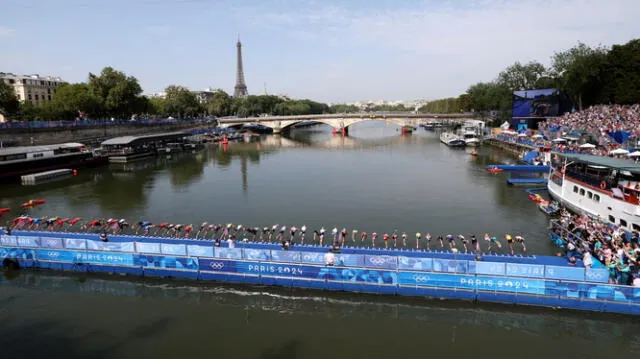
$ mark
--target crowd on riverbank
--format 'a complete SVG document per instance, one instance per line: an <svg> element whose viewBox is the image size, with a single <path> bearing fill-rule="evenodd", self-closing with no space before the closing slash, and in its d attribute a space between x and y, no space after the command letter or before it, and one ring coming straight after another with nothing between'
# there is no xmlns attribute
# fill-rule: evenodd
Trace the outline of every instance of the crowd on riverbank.
<svg viewBox="0 0 640 359"><path fill-rule="evenodd" d="M504 235L505 247L498 237L487 234L478 237L474 235L452 234L433 236L429 233L416 233L411 236L405 232L378 233L335 227L328 232L324 227L312 230L305 225L299 226L285 226L277 224L265 227L249 227L239 224L210 224L206 222L196 226L189 224L153 223L149 221L139 221L132 225L124 219L98 219L84 220L80 217L72 218L50 217L32 217L24 215L10 219L6 227L11 230L43 230L61 232L74 232L126 234L204 240L213 240L218 246L223 240L232 245L239 240L244 242L255 241L281 243L284 247L289 247L297 243L322 245L331 244L339 246L352 245L391 248L411 248L431 250L446 249L453 252L474 253L483 253L482 242L486 242L486 252L510 253L515 255L516 251L526 252L525 238L520 235Z"/></svg>
<svg viewBox="0 0 640 359"><path fill-rule="evenodd" d="M628 158L640 162L640 156L629 157L626 153L611 152L624 147L614 137L624 143L640 139L640 104L627 106L617 105L605 105L593 106L581 111L567 114L538 123L538 134L522 134L511 132L502 133L497 137L504 141L523 144L537 148L546 147L556 152L565 153L580 153L611 157ZM580 143L580 138L584 135L592 140L591 146L584 147L585 143Z"/></svg>
<svg viewBox="0 0 640 359"><path fill-rule="evenodd" d="M585 267L590 267L593 263L593 257L605 265L609 272L609 282L615 284L640 286L640 262L640 240L638 231L628 232L619 227L589 216L572 214L563 210L558 220L552 224L552 231L562 237L566 242L567 255L572 262L577 258L581 257Z"/></svg>
<svg viewBox="0 0 640 359"><path fill-rule="evenodd" d="M640 105L599 105L590 107L584 110L549 119L544 122L539 123L539 129L543 132L565 132L570 133L575 131L602 136L605 143L610 143L614 140L608 135L609 132L622 131L630 133L632 138L640 138Z"/></svg>

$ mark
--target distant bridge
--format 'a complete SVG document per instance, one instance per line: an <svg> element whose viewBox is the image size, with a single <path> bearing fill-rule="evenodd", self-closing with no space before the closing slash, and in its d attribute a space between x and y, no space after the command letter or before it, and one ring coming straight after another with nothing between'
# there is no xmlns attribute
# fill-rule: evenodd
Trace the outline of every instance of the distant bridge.
<svg viewBox="0 0 640 359"><path fill-rule="evenodd" d="M273 129L274 133L278 133L294 125L304 122L312 122L323 123L330 126L336 130L345 130L353 124L365 121L373 121L390 122L401 126L415 126L422 123L438 121L441 122L463 122L466 120L473 119L473 114L469 113L457 114L422 114L395 112L393 113L357 113L335 114L304 115L286 116L270 116L239 118L235 117L219 118L217 119L220 126L227 127L238 125L253 124L258 124Z"/></svg>

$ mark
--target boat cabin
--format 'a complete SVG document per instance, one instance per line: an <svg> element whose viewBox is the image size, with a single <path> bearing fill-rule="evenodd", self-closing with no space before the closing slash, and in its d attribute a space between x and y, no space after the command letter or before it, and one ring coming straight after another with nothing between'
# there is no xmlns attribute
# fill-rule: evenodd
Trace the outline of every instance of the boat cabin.
<svg viewBox="0 0 640 359"><path fill-rule="evenodd" d="M83 153L87 151L86 146L80 143L61 143L63 144L35 146L25 146L4 148L0 149L0 164L17 163L17 162L50 158L66 155Z"/></svg>

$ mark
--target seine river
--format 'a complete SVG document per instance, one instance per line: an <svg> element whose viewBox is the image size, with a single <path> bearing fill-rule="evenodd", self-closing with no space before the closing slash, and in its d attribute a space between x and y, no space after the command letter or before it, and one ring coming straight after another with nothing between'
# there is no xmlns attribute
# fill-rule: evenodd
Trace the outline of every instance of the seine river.
<svg viewBox="0 0 640 359"><path fill-rule="evenodd" d="M499 358L612 357L638 352L640 348L639 326L633 317L503 306L475 305L467 303L242 286L232 286L183 282L124 281L108 277L26 272L15 278L0 277L0 344L6 357L150 358L201 357L240 358L379 358L442 355L452 358L485 357ZM435 236L449 233L480 236L486 232L502 237L507 233L524 235L530 253L552 254L557 251L546 236L547 219L529 199L522 188L506 186L506 174L492 175L486 171L487 164L515 162L513 158L489 147L480 148L478 157L470 156L470 150L448 148L439 142L438 134L419 130L410 136L401 136L396 126L369 122L352 126L349 137L333 136L325 126L296 129L288 136L266 136L251 142L209 147L198 153L83 171L70 180L32 187L0 186L0 207L16 207L30 199L45 199L48 203L32 211L32 215L126 218L130 222L144 220L198 225L202 222L242 224L246 226L305 225L311 229L335 227L382 233L407 231L412 245L415 232L430 233Z"/></svg>

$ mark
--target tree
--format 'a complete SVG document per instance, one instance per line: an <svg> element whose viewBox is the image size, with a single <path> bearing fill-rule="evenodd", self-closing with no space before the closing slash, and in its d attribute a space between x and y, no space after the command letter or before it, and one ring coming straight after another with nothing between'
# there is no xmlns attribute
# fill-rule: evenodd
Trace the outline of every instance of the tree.
<svg viewBox="0 0 640 359"><path fill-rule="evenodd" d="M164 102L164 111L166 115L182 118L189 117L194 117L203 112L203 110L195 94L194 94L186 88L181 86L171 85L165 89L166 96Z"/></svg>
<svg viewBox="0 0 640 359"><path fill-rule="evenodd" d="M602 98L601 94L603 83L603 67L607 59L607 49L603 47L592 48L582 43L577 43L579 44L570 49L562 52L555 53L552 57L552 72L559 80L560 89L569 95L578 106L581 110L584 104L592 104L597 102Z"/></svg>
<svg viewBox="0 0 640 359"><path fill-rule="evenodd" d="M100 99L93 94L88 84L84 83L76 84L64 84L59 87L53 96L51 101L46 102L40 106L41 112L41 116L46 119L53 120L67 120L77 118L80 112L87 114L90 117L101 111Z"/></svg>
<svg viewBox="0 0 640 359"><path fill-rule="evenodd" d="M635 39L624 45L614 45L607 55L607 60L602 66L603 77L604 81L602 101L623 104L631 104L640 103L640 39Z"/></svg>
<svg viewBox="0 0 640 359"><path fill-rule="evenodd" d="M102 115L113 117L128 117L134 113L140 102L138 98L142 90L136 78L131 76L126 76L124 72L117 71L110 67L105 67L99 75L89 74L89 84L92 94L99 99L103 111Z"/></svg>
<svg viewBox="0 0 640 359"><path fill-rule="evenodd" d="M217 89L209 101L206 105L207 113L210 115L221 117L224 116L228 116L231 112L231 97L224 91L220 89Z"/></svg>
<svg viewBox="0 0 640 359"><path fill-rule="evenodd" d="M24 101L20 103L20 107L19 114L20 118L24 120L31 121L40 119L42 112L42 108L39 106L35 106L32 102L28 101Z"/></svg>
<svg viewBox="0 0 640 359"><path fill-rule="evenodd" d="M164 98L160 97L152 97L148 99L147 108L146 112L151 115L165 115L165 102Z"/></svg>
<svg viewBox="0 0 640 359"><path fill-rule="evenodd" d="M360 111L360 110L357 106L353 105L339 104L335 104L330 107L329 111L333 113L356 113Z"/></svg>
<svg viewBox="0 0 640 359"><path fill-rule="evenodd" d="M0 80L0 114L1 114L7 117L11 117L19 111L20 107L20 103L14 91L13 87L6 83L2 80Z"/></svg>
<svg viewBox="0 0 640 359"><path fill-rule="evenodd" d="M501 72L498 76L497 82L513 91L520 90L537 89L536 85L541 77L545 76L547 71L543 65L534 61L523 65L519 62L516 62Z"/></svg>

